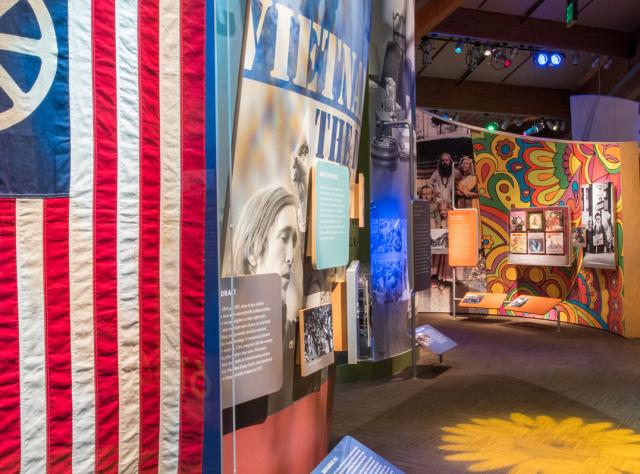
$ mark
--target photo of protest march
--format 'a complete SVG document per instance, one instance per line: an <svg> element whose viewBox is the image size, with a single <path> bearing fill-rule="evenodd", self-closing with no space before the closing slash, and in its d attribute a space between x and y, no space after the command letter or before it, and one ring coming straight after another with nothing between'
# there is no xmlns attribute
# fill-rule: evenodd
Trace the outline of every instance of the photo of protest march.
<svg viewBox="0 0 640 474"><path fill-rule="evenodd" d="M302 376L306 376L329 365L334 362L333 320L332 315L332 304L328 304L300 310L300 315L301 327L300 336L302 340L301 368Z"/></svg>
<svg viewBox="0 0 640 474"><path fill-rule="evenodd" d="M612 183L594 183L582 186L582 224L586 229L586 244L584 260L584 266L599 268L615 268L616 264L614 188Z"/></svg>

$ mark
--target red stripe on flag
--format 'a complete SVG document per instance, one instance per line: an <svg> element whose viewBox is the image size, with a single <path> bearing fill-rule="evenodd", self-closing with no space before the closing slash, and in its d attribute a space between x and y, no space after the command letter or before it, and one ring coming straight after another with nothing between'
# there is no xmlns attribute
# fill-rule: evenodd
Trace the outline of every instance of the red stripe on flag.
<svg viewBox="0 0 640 474"><path fill-rule="evenodd" d="M140 179L140 268L139 273L140 311L140 447L139 468L140 472L157 471L159 450L160 396L160 320L159 310L160 186L161 179L160 170L159 91L159 40L158 29L159 17L158 2L154 0L141 0L139 4L139 45L140 137L141 174Z"/></svg>
<svg viewBox="0 0 640 474"><path fill-rule="evenodd" d="M72 414L70 332L69 259L69 199L49 199L44 201L44 259L45 333L47 380L47 456L48 474L71 472L72 440Z"/></svg>
<svg viewBox="0 0 640 474"><path fill-rule="evenodd" d="M21 459L20 398L19 348L16 253L16 233L15 200L9 199L0 199L0 434L0 472L20 472Z"/></svg>
<svg viewBox="0 0 640 474"><path fill-rule="evenodd" d="M181 212L181 349L182 368L180 421L180 443L179 466L181 472L201 472L204 412L203 406L204 390L204 343L203 339L204 307L204 231L205 213L204 92L204 72L205 4L204 0L181 0L181 53L181 98L182 108L181 153L182 157Z"/></svg>
<svg viewBox="0 0 640 474"><path fill-rule="evenodd" d="M119 391L117 323L117 127L116 100L115 16L114 0L96 0L92 3L93 35L94 131L95 142L94 159L94 286L95 371L96 421L96 472L117 472L118 461L119 423Z"/></svg>

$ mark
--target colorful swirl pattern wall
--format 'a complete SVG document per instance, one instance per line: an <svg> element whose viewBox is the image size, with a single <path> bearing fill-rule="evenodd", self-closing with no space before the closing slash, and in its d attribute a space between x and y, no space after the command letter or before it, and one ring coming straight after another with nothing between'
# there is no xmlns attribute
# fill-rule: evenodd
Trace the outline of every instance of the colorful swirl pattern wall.
<svg viewBox="0 0 640 474"><path fill-rule="evenodd" d="M564 301L556 311L552 311L547 317L553 320L560 316L562 321L603 329L623 335L624 329L622 294L623 290L622 225L621 151L619 144L599 144L556 142L473 131L472 136L480 202L484 252L486 256L487 292L506 292L510 297L518 292L560 298ZM600 270L582 267L582 250L574 249L573 266L566 268L510 265L508 261L508 238L507 217L509 208L524 207L565 206L570 207L572 226L580 225L580 185L608 181L614 184L616 204L616 223L618 262L618 270ZM500 314L513 314L505 310L499 310Z"/></svg>

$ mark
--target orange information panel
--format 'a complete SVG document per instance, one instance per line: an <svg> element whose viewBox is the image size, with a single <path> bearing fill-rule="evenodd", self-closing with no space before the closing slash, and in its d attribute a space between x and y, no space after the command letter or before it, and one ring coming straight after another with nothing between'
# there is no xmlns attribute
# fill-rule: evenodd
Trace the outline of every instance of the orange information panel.
<svg viewBox="0 0 640 474"><path fill-rule="evenodd" d="M469 267L476 266L478 262L478 217L476 209L457 209L449 211L448 217L449 263L450 267Z"/></svg>
<svg viewBox="0 0 640 474"><path fill-rule="evenodd" d="M527 295L519 295L508 304L504 304L504 308L508 310L534 314L543 315L547 313L562 301L561 299Z"/></svg>

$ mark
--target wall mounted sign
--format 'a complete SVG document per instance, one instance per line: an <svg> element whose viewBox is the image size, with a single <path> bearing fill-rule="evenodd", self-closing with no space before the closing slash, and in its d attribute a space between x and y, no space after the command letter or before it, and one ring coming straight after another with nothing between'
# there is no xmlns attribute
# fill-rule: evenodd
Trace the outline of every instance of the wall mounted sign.
<svg viewBox="0 0 640 474"><path fill-rule="evenodd" d="M476 266L478 262L478 213L476 209L457 209L448 211L449 247L449 265L452 267L469 267Z"/></svg>
<svg viewBox="0 0 640 474"><path fill-rule="evenodd" d="M221 358L223 409L278 391L283 383L282 316L281 291L281 277L276 274L264 274L222 279L220 292L221 326ZM232 396L232 381L235 377L235 400Z"/></svg>
<svg viewBox="0 0 640 474"><path fill-rule="evenodd" d="M312 218L310 235L312 248L311 252L312 262L315 269L323 269L347 265L349 258L349 207L350 192L349 171L347 167L324 161L318 160L315 167L312 171L312 184L311 189L312 197L311 206Z"/></svg>
<svg viewBox="0 0 640 474"><path fill-rule="evenodd" d="M430 223L430 210L428 202L420 200L414 200L411 202L410 223L409 270L410 285L414 291L424 291L430 288L431 284L431 246Z"/></svg>

